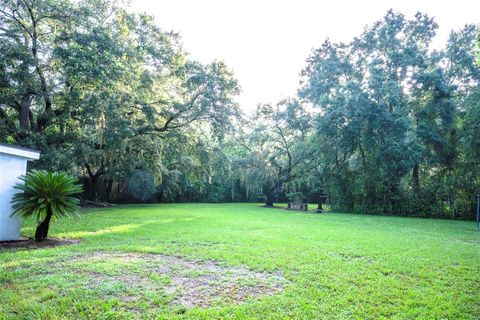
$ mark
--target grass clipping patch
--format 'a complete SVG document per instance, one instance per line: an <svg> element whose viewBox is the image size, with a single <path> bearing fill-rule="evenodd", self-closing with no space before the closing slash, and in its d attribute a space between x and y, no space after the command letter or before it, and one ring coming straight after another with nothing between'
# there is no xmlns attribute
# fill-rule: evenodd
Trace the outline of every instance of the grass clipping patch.
<svg viewBox="0 0 480 320"><path fill-rule="evenodd" d="M131 302L143 299L162 305L168 304L179 305L187 308L198 307L207 307L229 303L239 304L249 299L254 299L279 293L284 289L286 281L281 274L256 272L244 267L236 267L224 266L212 261L194 261L179 257L156 254L122 253L115 252L98 252L90 254L82 254L65 260L62 267L66 267L76 273L85 276L89 288L98 292L103 296L109 296L125 302Z"/></svg>

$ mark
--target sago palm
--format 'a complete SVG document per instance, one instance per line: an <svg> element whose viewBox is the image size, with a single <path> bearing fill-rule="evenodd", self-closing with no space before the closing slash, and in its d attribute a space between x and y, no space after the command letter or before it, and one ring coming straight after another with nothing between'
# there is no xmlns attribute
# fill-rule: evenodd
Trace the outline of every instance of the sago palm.
<svg viewBox="0 0 480 320"><path fill-rule="evenodd" d="M47 238L50 222L52 216L59 217L76 215L79 211L79 199L74 196L82 192L81 186L77 184L77 179L65 173L51 172L35 170L20 178L21 182L17 183L15 188L19 190L12 198L13 215L25 217L33 215L37 220L37 226L35 236L35 241L42 241Z"/></svg>

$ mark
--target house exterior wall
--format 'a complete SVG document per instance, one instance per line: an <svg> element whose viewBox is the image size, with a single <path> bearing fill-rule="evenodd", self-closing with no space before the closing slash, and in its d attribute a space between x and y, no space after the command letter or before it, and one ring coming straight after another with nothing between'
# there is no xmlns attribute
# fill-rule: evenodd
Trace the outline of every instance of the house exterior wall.
<svg viewBox="0 0 480 320"><path fill-rule="evenodd" d="M27 162L27 158L18 156L0 153L0 241L9 240L18 240L20 236L20 217L10 217L12 210L10 202L16 191L13 187L19 180L19 176L26 174Z"/></svg>

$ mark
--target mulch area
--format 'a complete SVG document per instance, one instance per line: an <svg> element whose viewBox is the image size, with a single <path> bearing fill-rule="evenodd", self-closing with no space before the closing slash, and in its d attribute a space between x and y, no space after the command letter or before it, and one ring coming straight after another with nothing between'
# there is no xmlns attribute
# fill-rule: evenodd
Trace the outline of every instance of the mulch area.
<svg viewBox="0 0 480 320"><path fill-rule="evenodd" d="M77 239L59 239L49 238L46 240L41 242L37 242L32 239L24 239L8 241L0 241L0 250L17 249L38 249L52 247L63 246L68 245L77 244L81 241Z"/></svg>

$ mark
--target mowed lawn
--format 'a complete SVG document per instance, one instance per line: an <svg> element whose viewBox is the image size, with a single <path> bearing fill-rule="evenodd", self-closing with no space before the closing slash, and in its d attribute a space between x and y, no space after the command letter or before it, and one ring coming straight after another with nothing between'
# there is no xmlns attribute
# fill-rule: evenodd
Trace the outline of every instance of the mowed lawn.
<svg viewBox="0 0 480 320"><path fill-rule="evenodd" d="M53 221L51 237L81 239L80 244L51 248L0 252L0 319L135 319L139 318L234 319L240 318L298 319L480 319L480 235L472 222L330 213L322 215L264 208L256 204L162 204L119 206L114 208L85 210L80 218ZM175 261L212 262L229 270L250 269L254 274L281 275L283 283L277 292L246 299L240 303L227 299L219 299L207 307L186 307L175 302L175 293L162 291L162 286L168 287L175 279L153 272L158 256ZM30 221L21 229L24 235L33 235L33 225ZM200 276L189 270L191 278ZM143 286L136 287L134 281L141 282ZM244 286L256 285L244 282ZM144 273L148 273L148 284Z"/></svg>

